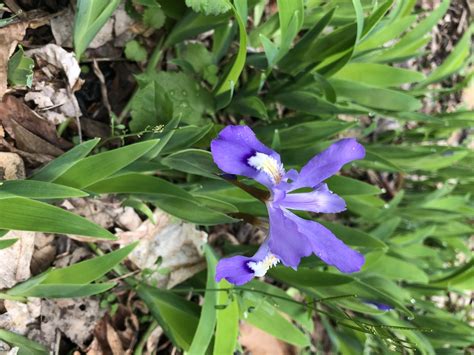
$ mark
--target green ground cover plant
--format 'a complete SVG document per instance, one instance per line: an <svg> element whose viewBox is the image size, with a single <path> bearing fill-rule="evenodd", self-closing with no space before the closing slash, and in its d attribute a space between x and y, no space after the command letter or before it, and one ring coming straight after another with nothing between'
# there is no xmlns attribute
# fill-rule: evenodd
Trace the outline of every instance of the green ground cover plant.
<svg viewBox="0 0 474 355"><path fill-rule="evenodd" d="M278 265L265 276L238 287L214 277L219 258L238 254L253 255L257 246L220 243L205 246L207 270L167 291L148 284L137 274L122 280L150 309L151 317L142 320L141 336L147 338L147 330L160 325L175 348L189 354L231 354L244 351L238 341L239 322L244 321L296 347L301 355L328 351L315 337L316 322L327 336L332 353L351 354L376 353L464 354L474 341L468 306L450 303L451 295L465 297L474 287L474 268L468 239L473 233L474 152L472 148L473 111L459 103L455 111L426 114L422 109L425 101L442 101L445 96L462 90L471 80L473 24L469 27L442 63L429 73L407 68L406 62L422 58L432 30L448 10L451 1L445 0L431 12L419 12L413 0L368 1L278 0L270 4L263 0L134 0L125 4L136 19L160 34L151 51L139 37L125 47L126 60L139 62L143 71L135 75L137 87L123 111L110 116L111 138L83 141L24 180L6 181L0 185L0 229L35 231L79 235L104 240L116 238L111 232L56 205L66 198L115 194L148 216L155 207L210 232L217 226L234 229L247 222L266 230L267 211L260 198L266 193L262 186L248 178L226 176L214 163L209 144L226 125L250 126L260 141L279 152L286 168L300 170L307 161L342 137L355 137L366 150L365 158L344 166L340 173L325 180L330 190L344 199L348 210L333 216L303 212L299 216L322 223L347 245L363 255L366 261L359 272L344 274L312 255L302 260L297 270ZM114 292L115 278L130 272L122 262L135 245L131 245L62 269L49 270L0 294L3 299L82 297ZM76 57L83 58L87 46L121 2L77 1L73 40ZM0 339L19 347L22 354L43 354L46 350L25 338L0 329ZM455 87L435 85L456 74L463 77ZM463 131L466 137L453 145L448 142L453 133ZM0 239L0 248L8 248L16 241ZM120 147L113 149L109 142L119 142Z"/></svg>

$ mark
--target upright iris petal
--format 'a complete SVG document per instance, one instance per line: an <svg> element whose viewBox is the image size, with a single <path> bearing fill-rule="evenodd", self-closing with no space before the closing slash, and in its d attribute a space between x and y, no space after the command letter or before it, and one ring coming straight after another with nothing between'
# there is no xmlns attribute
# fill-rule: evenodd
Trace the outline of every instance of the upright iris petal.
<svg viewBox="0 0 474 355"><path fill-rule="evenodd" d="M299 210L318 213L336 213L345 210L346 205L343 199L330 191L323 181L336 173L347 163L365 157L365 150L355 139L349 138L338 141L310 160L299 173L295 170L285 171L278 154L260 142L250 128L245 126L227 126L211 144L211 149L214 160L221 170L227 173L245 176L254 179L268 188L271 196L266 203L269 214L269 234L268 238L253 257L236 256L222 259L217 265L216 280L224 278L237 285L243 284L255 277L264 276L267 271L281 261L284 265L296 269L302 258L314 254L326 263L336 267L342 272L350 273L359 271L364 262L364 257L344 244L330 231L319 223L298 217L288 210ZM308 192L293 192L302 187L313 189Z"/></svg>

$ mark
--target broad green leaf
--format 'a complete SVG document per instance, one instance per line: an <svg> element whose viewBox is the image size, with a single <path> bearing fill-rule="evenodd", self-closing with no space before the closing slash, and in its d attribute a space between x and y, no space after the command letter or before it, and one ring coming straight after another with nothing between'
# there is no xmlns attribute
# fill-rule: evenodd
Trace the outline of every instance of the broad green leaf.
<svg viewBox="0 0 474 355"><path fill-rule="evenodd" d="M215 271L217 263L217 259L212 249L209 245L205 245L204 250L206 256L207 266L207 274L206 291L199 321L192 343L188 352L190 354L205 354L208 347L214 334L216 322L216 309L218 294L215 290L218 286L217 282L215 280Z"/></svg>
<svg viewBox="0 0 474 355"><path fill-rule="evenodd" d="M340 239L346 244L352 246L371 248L378 249L385 249L389 247L385 243L365 232L359 229L352 227L347 227L339 223L334 223L322 220L318 220L319 224L320 223L329 229Z"/></svg>
<svg viewBox="0 0 474 355"><path fill-rule="evenodd" d="M72 166L54 181L56 183L70 186L80 188L86 187L115 173L133 162L153 148L158 143L157 139L148 141L137 143L113 150L104 152L81 160Z"/></svg>
<svg viewBox="0 0 474 355"><path fill-rule="evenodd" d="M162 154L168 154L182 149L186 149L192 146L209 134L214 125L213 123L209 123L202 126L196 126L192 125L181 127L176 129L174 134L171 138L168 143L163 149Z"/></svg>
<svg viewBox="0 0 474 355"><path fill-rule="evenodd" d="M268 302L268 301L254 293L245 292L243 298L241 308L241 312L243 320L280 339L286 342L300 347L304 347L310 344L309 338L289 321L279 313L277 309Z"/></svg>
<svg viewBox="0 0 474 355"><path fill-rule="evenodd" d="M7 195L7 197L0 198L0 211L3 211L0 215L0 229L20 230L79 235L104 239L116 239L115 236L108 231L91 222L86 219L64 210L41 202L32 200L22 197L18 197L11 195Z"/></svg>
<svg viewBox="0 0 474 355"><path fill-rule="evenodd" d="M53 181L60 176L77 162L88 155L92 150L98 143L100 139L96 138L85 142L76 146L70 150L59 157L55 159L46 165L38 171L34 173L31 179L45 181Z"/></svg>
<svg viewBox="0 0 474 355"><path fill-rule="evenodd" d="M17 353L19 355L48 355L49 351L42 345L35 342L21 335L9 331L4 329L0 329L0 340L1 340L13 346L14 347L18 347L19 349Z"/></svg>
<svg viewBox="0 0 474 355"><path fill-rule="evenodd" d="M291 285L306 287L320 287L340 285L352 282L353 278L345 275L318 271L312 269L302 268L301 267L296 271L292 269L278 266L269 271L270 276L284 282L286 282Z"/></svg>
<svg viewBox="0 0 474 355"><path fill-rule="evenodd" d="M99 31L105 24L120 3L120 0L114 0L110 1L102 0L77 0L77 9L74 24L73 39L75 51L77 58L80 58L83 53Z"/></svg>
<svg viewBox="0 0 474 355"><path fill-rule="evenodd" d="M186 0L186 5L192 8L196 12L202 12L207 15L218 15L226 12L230 10L231 6L229 2L225 0Z"/></svg>
<svg viewBox="0 0 474 355"><path fill-rule="evenodd" d="M88 190L96 193L139 194L154 196L157 195L167 195L181 197L185 199L192 199L192 195L178 186L158 177L135 173L128 173L108 178L100 181L88 187Z"/></svg>
<svg viewBox="0 0 474 355"><path fill-rule="evenodd" d="M365 273L372 273L394 280L401 280L410 282L425 283L429 281L425 272L413 264L391 256L385 255L380 256L375 253L366 254L366 262L362 270Z"/></svg>
<svg viewBox="0 0 474 355"><path fill-rule="evenodd" d="M168 338L172 341L174 345L187 351L190 347L199 321L199 307L194 303L186 300L170 291L160 289L148 286L144 284L139 284L136 290L137 294L145 303L153 316L163 329Z"/></svg>
<svg viewBox="0 0 474 355"><path fill-rule="evenodd" d="M220 172L213 160L210 152L197 149L187 149L172 154L163 159L162 158L162 163L171 168L179 171L211 178L218 178L217 176Z"/></svg>
<svg viewBox="0 0 474 355"><path fill-rule="evenodd" d="M338 97L344 97L361 105L371 108L392 111L413 111L419 109L421 106L421 102L408 94L398 91L375 87L351 81L336 79L331 79L330 82L333 86L336 92Z"/></svg>
<svg viewBox="0 0 474 355"><path fill-rule="evenodd" d="M410 70L374 63L353 62L345 66L334 75L333 78L346 80L365 84L378 87L392 87L399 86L405 83L421 82L425 77L422 73Z"/></svg>
<svg viewBox="0 0 474 355"><path fill-rule="evenodd" d="M80 190L73 188L47 182L31 180L11 180L0 183L0 192L4 192L24 197L35 199L59 199L88 196L88 194Z"/></svg>
<svg viewBox="0 0 474 355"><path fill-rule="evenodd" d="M230 297L229 292L221 291L217 293L217 305L220 306L216 313L216 328L213 352L214 355L234 355L237 344L237 339L239 331L239 305L235 296ZM218 289L229 289L233 286L224 279L218 283Z"/></svg>
<svg viewBox="0 0 474 355"><path fill-rule="evenodd" d="M351 178L343 176L336 175L326 180L331 191L338 194L343 196L366 195L377 195L381 193L380 189L374 186L358 180Z"/></svg>
<svg viewBox="0 0 474 355"><path fill-rule="evenodd" d="M15 54L14 53L8 62L7 78L10 85L15 86L26 86L30 88L33 80L33 76L34 60L24 55L24 50L20 47Z"/></svg>
<svg viewBox="0 0 474 355"><path fill-rule="evenodd" d="M172 215L187 221L201 225L212 225L237 222L238 220L218 211L206 207L195 200L168 195L169 196L164 195L158 196L152 200L159 208Z"/></svg>

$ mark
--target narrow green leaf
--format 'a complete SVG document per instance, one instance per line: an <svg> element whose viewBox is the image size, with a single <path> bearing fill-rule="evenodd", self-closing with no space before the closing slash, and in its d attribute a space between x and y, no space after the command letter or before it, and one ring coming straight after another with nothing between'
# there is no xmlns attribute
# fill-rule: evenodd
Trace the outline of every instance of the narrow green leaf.
<svg viewBox="0 0 474 355"><path fill-rule="evenodd" d="M217 259L211 247L207 243L204 247L204 251L206 256L207 266L207 274L206 291L199 321L192 343L188 352L191 355L197 354L195 355L205 354L213 336L216 323L216 308L218 295L215 290L218 286L215 280L215 271L217 263Z"/></svg>
<svg viewBox="0 0 474 355"><path fill-rule="evenodd" d="M19 348L18 355L48 355L49 351L41 345L25 337L15 333L8 331L9 330L0 329L0 339L13 346Z"/></svg>
<svg viewBox="0 0 474 355"><path fill-rule="evenodd" d="M71 167L77 162L88 155L92 150L96 146L100 140L99 138L95 138L78 145L73 148L59 157L55 159L33 174L31 179L43 181L53 181L63 174L67 170Z"/></svg>
<svg viewBox="0 0 474 355"><path fill-rule="evenodd" d="M24 197L35 199L59 199L88 196L88 194L80 190L73 188L47 182L30 180L11 180L0 183L0 192L4 192Z"/></svg>
<svg viewBox="0 0 474 355"><path fill-rule="evenodd" d="M132 163L151 149L158 143L158 140L149 140L102 153L83 159L75 164L53 182L79 188L86 187L113 174L123 168Z"/></svg>
<svg viewBox="0 0 474 355"><path fill-rule="evenodd" d="M0 250L3 249L5 249L11 246L17 242L18 240L17 238L14 238L10 239L4 239L0 240Z"/></svg>
<svg viewBox="0 0 474 355"><path fill-rule="evenodd" d="M120 3L120 0L113 0L109 1L99 0L77 0L77 9L74 23L73 38L75 51L77 58L80 58L83 53L99 31L105 24Z"/></svg>
<svg viewBox="0 0 474 355"><path fill-rule="evenodd" d="M233 297L229 297L229 293L222 291L217 293L217 305L221 306L226 308L217 310L216 327L213 355L233 355L237 345L237 340L239 329L239 305L235 296ZM232 288L232 285L228 283L224 278L218 285L218 289L228 289Z"/></svg>
<svg viewBox="0 0 474 355"><path fill-rule="evenodd" d="M32 200L22 197L11 197L11 195L0 199L0 209L2 212L0 215L0 229L19 230L44 232L66 234L73 234L104 239L109 239L113 240L117 238L108 231L91 222L86 219L57 207L52 206L48 204Z"/></svg>

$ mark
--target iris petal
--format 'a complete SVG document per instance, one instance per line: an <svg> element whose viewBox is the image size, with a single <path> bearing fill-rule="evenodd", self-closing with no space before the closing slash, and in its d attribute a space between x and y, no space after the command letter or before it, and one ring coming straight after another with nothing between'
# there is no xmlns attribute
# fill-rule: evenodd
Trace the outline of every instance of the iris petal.
<svg viewBox="0 0 474 355"><path fill-rule="evenodd" d="M312 192L287 194L278 203L281 207L296 210L308 211L318 213L337 213L345 210L346 206L345 201L340 197L328 190L326 183L322 185L313 191Z"/></svg>
<svg viewBox="0 0 474 355"><path fill-rule="evenodd" d="M301 170L298 176L293 183L291 189L294 190L303 187L314 187L318 185L323 181L336 173L346 164L352 161L364 158L365 154L365 150L363 146L357 142L354 138L346 138L334 143L325 150L311 159Z"/></svg>
<svg viewBox="0 0 474 355"><path fill-rule="evenodd" d="M253 179L270 188L275 183L268 174L255 168L248 163L249 159L253 157L258 153L266 155L274 159L278 164L282 164L279 154L267 147L259 141L252 130L246 126L227 126L219 133L218 137L211 142L211 150L214 161L221 170L227 173L245 176Z"/></svg>
<svg viewBox="0 0 474 355"><path fill-rule="evenodd" d="M216 276L215 278L218 283L221 279L225 279L229 282L236 285L242 285L248 282L254 278L254 272L248 267L247 263L253 261L253 258L242 256L232 256L234 257L224 258L219 261L216 268Z"/></svg>
<svg viewBox="0 0 474 355"><path fill-rule="evenodd" d="M342 272L345 273L359 272L365 261L363 255L347 246L333 234L330 230L318 223L313 221L303 219L290 212L284 214L295 223L300 233L306 237L312 251L316 255L327 264L334 266Z"/></svg>
<svg viewBox="0 0 474 355"><path fill-rule="evenodd" d="M306 237L300 232L296 223L290 219L286 217L284 211L278 207L269 206L270 227L268 244L271 252L279 257L282 263L285 265L296 269L300 262L301 258L308 256L312 253L311 247L307 242Z"/></svg>

